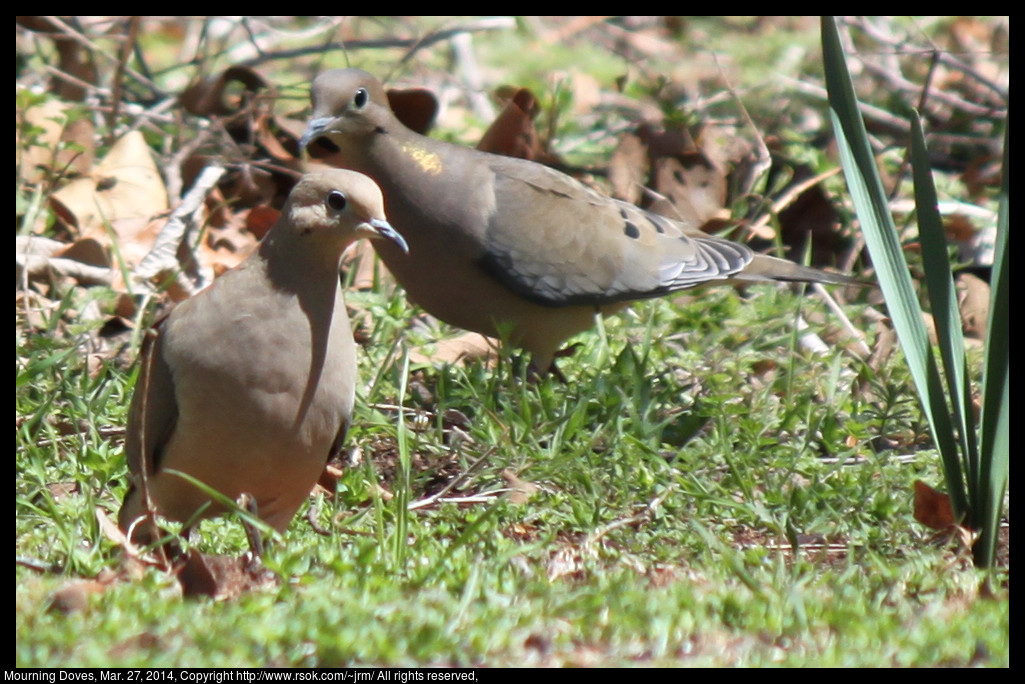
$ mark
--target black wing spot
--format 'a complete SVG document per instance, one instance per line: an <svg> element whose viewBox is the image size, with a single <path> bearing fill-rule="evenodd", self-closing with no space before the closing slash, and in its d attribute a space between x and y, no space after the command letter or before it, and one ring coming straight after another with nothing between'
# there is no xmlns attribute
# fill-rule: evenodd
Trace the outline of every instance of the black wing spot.
<svg viewBox="0 0 1025 684"><path fill-rule="evenodd" d="M666 232L665 227L667 220L660 215L651 213L648 216L649 221L654 225L657 232L663 234Z"/></svg>
<svg viewBox="0 0 1025 684"><path fill-rule="evenodd" d="M624 234L628 237L634 239L638 238L640 235L640 231L638 227L633 223L629 221L625 221L624 226Z"/></svg>

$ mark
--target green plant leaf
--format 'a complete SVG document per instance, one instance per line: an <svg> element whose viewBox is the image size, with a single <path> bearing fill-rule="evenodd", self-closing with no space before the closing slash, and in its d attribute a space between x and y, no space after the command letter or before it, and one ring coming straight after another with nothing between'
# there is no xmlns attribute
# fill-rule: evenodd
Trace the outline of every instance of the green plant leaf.
<svg viewBox="0 0 1025 684"><path fill-rule="evenodd" d="M947 406L945 393L922 319L922 314L874 160L840 42L835 20L827 16L822 22L823 52L831 115L847 183L886 302L936 444L943 461L948 490L956 516L961 518L969 509L957 445Z"/></svg>
<svg viewBox="0 0 1025 684"><path fill-rule="evenodd" d="M982 534L975 547L975 563L987 567L992 566L996 546L998 525L1009 474L1009 258L1008 242L1009 222L1009 124L1005 132L1003 166L994 261L991 279L991 302L986 344L986 355L983 386L983 406L981 420L980 468L977 497L979 509L976 519L980 524Z"/></svg>

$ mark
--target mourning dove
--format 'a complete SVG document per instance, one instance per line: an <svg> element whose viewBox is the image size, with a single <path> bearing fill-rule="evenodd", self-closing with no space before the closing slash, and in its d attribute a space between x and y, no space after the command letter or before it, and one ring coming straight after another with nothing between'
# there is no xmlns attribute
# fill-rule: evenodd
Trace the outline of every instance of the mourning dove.
<svg viewBox="0 0 1025 684"><path fill-rule="evenodd" d="M612 313L633 302L706 283L741 280L815 281L846 284L850 279L753 252L748 246L705 234L693 227L602 195L565 174L535 162L488 153L431 139L408 130L392 113L382 83L358 68L323 72L314 80L311 91L313 114L300 143L314 156L331 165L357 170L373 178L383 189L389 217L411 244L408 255L389 243L375 243L376 251L415 303L451 325L508 340L530 352L535 369L547 370L565 339L592 326L595 312Z"/></svg>
<svg viewBox="0 0 1025 684"><path fill-rule="evenodd" d="M149 338L129 416L125 449L132 478L118 521L125 531L146 512L141 479L145 479L154 509L169 518L188 522L210 499L199 488L167 470L183 471L233 500L245 492L254 499L259 516L278 531L284 530L320 475L328 458L340 448L350 421L356 381L355 346L339 280L339 264L344 248L361 237L385 238L403 252L407 244L385 219L381 192L371 179L352 171L331 169L303 177L293 190L278 221L252 255L205 290L178 305ZM202 515L218 514L218 506L210 506Z"/></svg>

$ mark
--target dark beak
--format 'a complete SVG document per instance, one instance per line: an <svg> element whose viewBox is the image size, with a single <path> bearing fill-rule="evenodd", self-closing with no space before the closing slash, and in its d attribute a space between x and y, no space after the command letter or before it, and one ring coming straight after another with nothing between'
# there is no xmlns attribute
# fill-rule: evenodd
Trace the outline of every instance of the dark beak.
<svg viewBox="0 0 1025 684"><path fill-rule="evenodd" d="M408 254L409 250L408 245L405 240L387 221L380 219L371 219L364 225L368 225L378 237L384 238L389 240L396 244L404 253Z"/></svg>
<svg viewBox="0 0 1025 684"><path fill-rule="evenodd" d="M305 149L309 144L326 131L330 123L334 120L333 117L323 117L310 120L305 131L299 141L300 149Z"/></svg>

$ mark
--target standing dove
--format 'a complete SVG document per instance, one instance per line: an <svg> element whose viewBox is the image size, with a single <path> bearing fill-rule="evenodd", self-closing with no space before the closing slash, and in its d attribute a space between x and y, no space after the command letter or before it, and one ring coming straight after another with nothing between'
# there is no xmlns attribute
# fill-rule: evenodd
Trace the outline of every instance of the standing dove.
<svg viewBox="0 0 1025 684"><path fill-rule="evenodd" d="M356 380L355 346L339 280L339 263L344 248L361 237L384 238L405 252L406 242L386 221L380 189L366 176L347 170L330 169L303 177L293 190L278 221L247 260L215 281L212 286L178 305L149 338L129 416L125 449L132 478L118 521L125 531L150 508L142 499L146 488L155 511L169 518L187 522L210 500L206 493L167 470L183 471L233 500L245 492L255 500L260 518L282 532L311 490L329 457L341 447L351 416ZM202 512L212 516L222 511L215 504Z"/></svg>
<svg viewBox="0 0 1025 684"><path fill-rule="evenodd" d="M733 280L768 280L846 283L852 280L753 252L749 247L702 233L694 227L596 193L568 175L535 162L482 152L425 137L406 128L393 114L381 82L358 68L323 72L314 80L311 91L313 113L300 144L324 162L368 174L383 188L390 220L411 244L408 255L387 242L374 244L378 253L413 301L440 319L458 327L505 339L530 352L535 370L549 370L562 342L592 325L595 312L614 313L631 302L711 282Z"/></svg>

